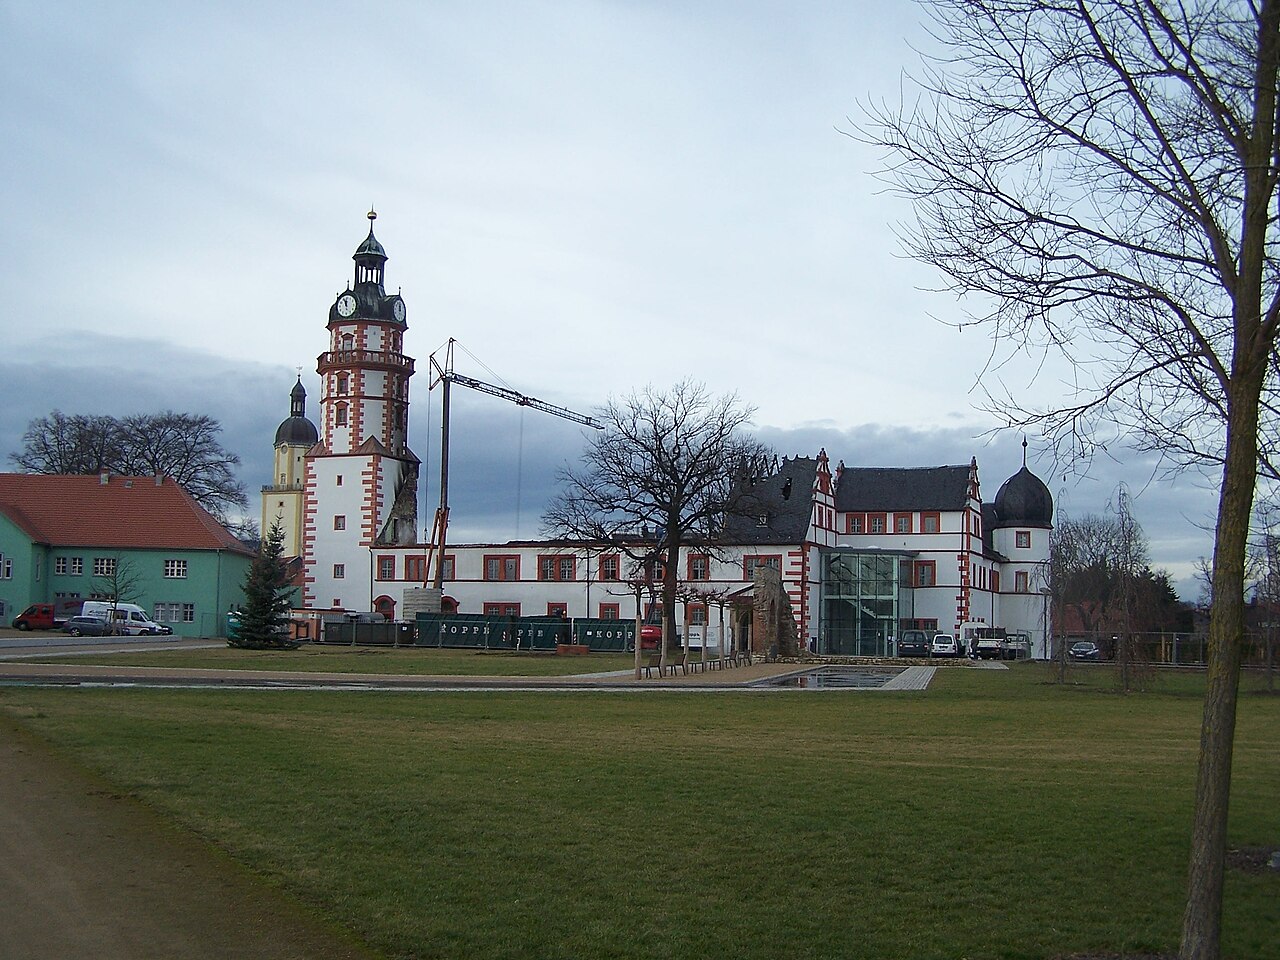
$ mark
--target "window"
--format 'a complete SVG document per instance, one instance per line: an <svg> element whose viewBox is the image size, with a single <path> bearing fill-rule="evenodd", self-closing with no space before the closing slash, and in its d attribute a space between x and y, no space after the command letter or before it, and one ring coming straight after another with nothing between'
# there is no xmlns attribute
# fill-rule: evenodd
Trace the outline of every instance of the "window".
<svg viewBox="0 0 1280 960"><path fill-rule="evenodd" d="M885 532L886 526L886 518L884 514L872 514L868 516L868 531L873 534L880 534Z"/></svg>
<svg viewBox="0 0 1280 960"><path fill-rule="evenodd" d="M710 561L709 557L705 555L690 555L688 558L688 574L687 579L693 581L703 581L709 579Z"/></svg>
<svg viewBox="0 0 1280 960"><path fill-rule="evenodd" d="M599 609L599 619L616 620L620 619L620 605L617 603L601 603Z"/></svg>
<svg viewBox="0 0 1280 960"><path fill-rule="evenodd" d="M646 580L657 582L665 580L665 561L658 559L653 559L646 562L644 568L644 573Z"/></svg>
<svg viewBox="0 0 1280 960"><path fill-rule="evenodd" d="M405 559L405 570L404 579L408 581L421 583L425 582L427 578L426 569L426 558L423 556L407 556Z"/></svg>
<svg viewBox="0 0 1280 960"><path fill-rule="evenodd" d="M916 561L914 566L915 568L915 587L931 587L937 585L936 574L936 561Z"/></svg>
<svg viewBox="0 0 1280 960"><path fill-rule="evenodd" d="M567 618L567 604L560 602L549 602L547 605L547 616Z"/></svg>
<svg viewBox="0 0 1280 960"><path fill-rule="evenodd" d="M1018 530L1015 535L1015 544L1018 549L1029 549L1031 546L1031 535L1030 531L1024 531Z"/></svg>
<svg viewBox="0 0 1280 960"><path fill-rule="evenodd" d="M68 570L67 558L63 557L55 558L54 567L54 571L56 575L66 575Z"/></svg>
<svg viewBox="0 0 1280 960"><path fill-rule="evenodd" d="M747 556L743 558L744 570L744 579L751 581L754 577L754 570L758 567L767 567L781 572L781 555L773 555L771 556Z"/></svg>
<svg viewBox="0 0 1280 960"><path fill-rule="evenodd" d="M0 557L0 579L9 580L13 579L13 559Z"/></svg>
<svg viewBox="0 0 1280 960"><path fill-rule="evenodd" d="M991 573L991 588L992 592L999 593L1000 589L1000 575L999 571L993 569Z"/></svg>
<svg viewBox="0 0 1280 960"><path fill-rule="evenodd" d="M393 580L395 575L395 560L394 556L388 556L384 555L377 558L377 579L382 580Z"/></svg>
<svg viewBox="0 0 1280 960"><path fill-rule="evenodd" d="M335 485L339 487L343 485L343 475L336 475L335 480Z"/></svg>
<svg viewBox="0 0 1280 960"><path fill-rule="evenodd" d="M95 557L93 564L93 570L94 576L101 577L109 577L114 576L115 572L116 564L115 558L111 558Z"/></svg>
<svg viewBox="0 0 1280 960"><path fill-rule="evenodd" d="M1029 588L1028 573L1024 571L1017 571L1015 574L1015 593L1025 593L1029 592Z"/></svg>
<svg viewBox="0 0 1280 960"><path fill-rule="evenodd" d="M163 577L167 579L184 579L187 577L188 567L187 560L183 559L166 559L164 562Z"/></svg>
<svg viewBox="0 0 1280 960"><path fill-rule="evenodd" d="M153 619L160 623L195 623L195 603L174 603L156 602L153 607Z"/></svg>
<svg viewBox="0 0 1280 960"><path fill-rule="evenodd" d="M335 515L333 518L333 529L337 531L346 530L346 520L345 515Z"/></svg>
<svg viewBox="0 0 1280 960"><path fill-rule="evenodd" d="M79 557L72 557L70 560L70 574L73 575L78 576L83 574L84 567L83 558Z"/></svg>
<svg viewBox="0 0 1280 960"><path fill-rule="evenodd" d="M616 581L620 579L620 557L617 555L609 555L600 557L599 566L599 579L602 580Z"/></svg>
<svg viewBox="0 0 1280 960"><path fill-rule="evenodd" d="M345 374L340 374L337 378L337 393L340 395L346 395L348 392L348 376Z"/></svg>
<svg viewBox="0 0 1280 960"><path fill-rule="evenodd" d="M572 556L565 556L554 555L550 556L540 556L538 564L538 579L546 581L571 581L576 579L576 558Z"/></svg>
<svg viewBox="0 0 1280 960"><path fill-rule="evenodd" d="M451 581L455 579L455 558L451 555L443 557L442 568L442 580Z"/></svg>
<svg viewBox="0 0 1280 960"><path fill-rule="evenodd" d="M519 557L507 555L485 555L484 560L484 580L489 581L513 581L519 579Z"/></svg>
<svg viewBox="0 0 1280 960"><path fill-rule="evenodd" d="M340 579L345 578L345 564L333 564L333 579Z"/></svg>
<svg viewBox="0 0 1280 960"><path fill-rule="evenodd" d="M343 403L339 403L336 407L335 412L335 425L339 426L343 426L347 425L347 404Z"/></svg>
<svg viewBox="0 0 1280 960"><path fill-rule="evenodd" d="M921 529L923 533L938 533L940 529L940 515L934 511L930 513L922 513L921 518Z"/></svg>
<svg viewBox="0 0 1280 960"><path fill-rule="evenodd" d="M487 602L483 604L483 611L485 616L502 617L520 617L520 604L503 602L499 603L489 603Z"/></svg>
<svg viewBox="0 0 1280 960"><path fill-rule="evenodd" d="M705 605L701 604L691 604L686 609L688 624L696 626L704 626L707 622L707 609Z"/></svg>
<svg viewBox="0 0 1280 960"><path fill-rule="evenodd" d="M899 534L907 534L912 533L912 514L898 514L894 513L894 531Z"/></svg>
<svg viewBox="0 0 1280 960"><path fill-rule="evenodd" d="M846 524L847 533L860 534L865 532L865 517L861 514L848 514Z"/></svg>

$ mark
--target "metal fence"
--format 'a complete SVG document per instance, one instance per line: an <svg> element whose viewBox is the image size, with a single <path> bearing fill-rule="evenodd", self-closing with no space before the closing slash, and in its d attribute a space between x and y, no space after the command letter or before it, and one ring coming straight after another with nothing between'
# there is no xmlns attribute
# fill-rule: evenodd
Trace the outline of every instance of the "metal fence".
<svg viewBox="0 0 1280 960"><path fill-rule="evenodd" d="M1204 666L1206 662L1207 637L1203 634L1173 633L1139 633L1131 635L1132 654L1134 661L1165 665ZM1092 641L1098 646L1104 660L1114 660L1121 640L1118 634L1103 632L1076 632L1055 638L1054 655L1058 655L1062 645L1069 651L1072 644L1081 641ZM1266 667L1268 658L1268 637L1263 633L1246 631L1242 661L1245 667ZM1280 637L1271 642L1270 658L1273 666L1280 664Z"/></svg>

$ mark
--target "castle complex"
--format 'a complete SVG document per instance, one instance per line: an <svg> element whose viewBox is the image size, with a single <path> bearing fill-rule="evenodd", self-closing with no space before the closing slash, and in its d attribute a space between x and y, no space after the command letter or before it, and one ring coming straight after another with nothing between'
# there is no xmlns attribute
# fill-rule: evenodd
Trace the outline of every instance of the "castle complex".
<svg viewBox="0 0 1280 960"><path fill-rule="evenodd" d="M747 621L723 611L748 604L757 566L778 571L802 642L818 653L880 655L893 652L894 637L909 629L959 634L965 624L981 623L1026 636L1033 656L1045 656L1048 607L1045 589L1053 504L1048 488L1024 466L1003 483L992 502L982 499L977 464L914 468L832 467L825 452L783 459L764 476L753 478L756 516L728 518L717 548L686 547L680 559L682 631L715 643L746 644ZM428 549L418 525L417 484L419 461L407 445L410 383L415 361L402 353L407 311L403 298L384 289L385 251L374 235L371 212L369 234L354 252L354 278L329 308L327 349L316 360L321 382L318 427L307 418L301 381L292 388L290 414L276 432L274 483L263 488L263 530L279 517L286 532L286 550L303 559L303 605L310 610L403 612L405 592L429 584ZM638 574L628 556L601 544L541 540L447 546L443 564L442 610L503 616L555 615L617 619L643 615L656 598L635 587Z"/></svg>

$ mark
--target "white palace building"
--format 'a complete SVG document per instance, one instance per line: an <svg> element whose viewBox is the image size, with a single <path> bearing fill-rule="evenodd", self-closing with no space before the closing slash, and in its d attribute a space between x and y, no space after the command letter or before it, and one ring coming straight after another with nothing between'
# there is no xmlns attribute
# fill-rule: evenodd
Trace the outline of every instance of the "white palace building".
<svg viewBox="0 0 1280 960"><path fill-rule="evenodd" d="M758 565L775 568L781 576L800 638L817 653L875 655L890 652L891 639L907 628L958 634L963 624L979 622L1030 636L1032 656L1044 657L1047 613L1045 574L1054 506L1047 486L1024 466L987 503L982 499L976 458L966 465L906 468L831 467L825 450L782 460L755 482L757 516L729 519L717 549L686 548L680 560L682 630L716 645L726 598L749 598ZM402 297L384 292L385 251L372 232L354 252L354 280L329 308L329 346L317 359L322 384L318 428L306 416L301 382L292 390L290 415L276 431L274 481L263 489L263 530L280 517L286 531L286 550L303 558L303 606L312 611L379 611L393 619L403 611L405 591L429 585L428 545L419 539L417 484L419 463L406 442L413 359L402 353L407 311ZM496 615L633 618L653 604L653 596L632 586L638 575L629 557L596 544L541 541L449 545L444 556L443 610Z"/></svg>

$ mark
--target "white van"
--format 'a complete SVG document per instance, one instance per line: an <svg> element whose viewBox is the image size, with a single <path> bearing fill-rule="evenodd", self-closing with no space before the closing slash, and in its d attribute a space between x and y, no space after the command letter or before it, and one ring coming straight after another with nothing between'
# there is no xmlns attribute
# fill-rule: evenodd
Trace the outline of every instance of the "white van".
<svg viewBox="0 0 1280 960"><path fill-rule="evenodd" d="M112 603L108 601L85 601L80 615L100 618L111 623L114 606L114 615L115 633L123 635L155 635L171 633L171 629L154 622L139 605L127 603Z"/></svg>

